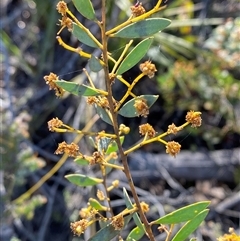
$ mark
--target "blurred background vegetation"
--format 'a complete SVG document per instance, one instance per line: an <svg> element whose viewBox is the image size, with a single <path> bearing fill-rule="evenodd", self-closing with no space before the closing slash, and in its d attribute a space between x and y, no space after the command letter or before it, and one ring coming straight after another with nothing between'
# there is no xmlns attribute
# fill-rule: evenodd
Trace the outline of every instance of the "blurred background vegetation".
<svg viewBox="0 0 240 241"><path fill-rule="evenodd" d="M53 72L65 80L84 81L85 77L81 69L87 66L88 62L77 55L67 51L58 45L55 37L58 30L59 16L55 8L57 1L49 0L4 0L0 2L1 14L0 25L1 37L0 41L1 69L1 140L0 186L1 198L1 240L72 240L69 228L69 222L77 218L78 210L86 200L87 192L71 186L63 177L66 173L75 171L76 167L69 160L63 168L41 187L36 195L21 205L13 205L11 201L27 190L58 162L58 156L53 155L58 142L72 140L72 136L49 133L46 122L55 116L76 128L81 128L94 114L94 110L86 108L85 100L69 96L62 99L55 98L54 93L49 91L43 79L44 75ZM158 71L155 80L143 80L135 90L135 94L159 94L160 98L153 107L147 120L159 133L163 131L173 122L177 125L183 124L186 111L191 109L202 111L203 123L201 129L185 129L176 139L181 142L183 149L197 151L232 149L240 146L240 0L173 0L167 2L168 7L157 15L173 20L171 26L161 33L156 35L154 44L145 59L151 59L157 66ZM136 2L126 0L108 2L108 16L109 26L113 27L128 17L130 13L130 6ZM124 144L131 145L140 138L136 126L146 120L138 118L120 120L132 128L131 136ZM64 30L61 35L65 42L74 47L81 47L88 52L97 51L80 43ZM96 37L100 37L97 26L87 21L74 10L71 1L67 1L70 7L82 23L88 27ZM115 39L108 45L114 56L118 56L127 42ZM233 192L239 189L238 183L220 184L224 192ZM139 72L138 65L123 75L130 83ZM149 146L146 151L157 153L164 153L164 146ZM100 87L103 83L103 78L100 72L91 77ZM117 97L124 93L124 87L116 83L114 87ZM142 0L143 5L148 9L155 5L155 0ZM100 17L101 1L92 0L97 13ZM100 130L110 128L99 120L94 128ZM227 222L237 229L239 219L228 218ZM81 149L90 152L86 138L81 144ZM219 226L210 227L220 233L224 229L220 219ZM212 235L206 235L206 240L212 240Z"/></svg>

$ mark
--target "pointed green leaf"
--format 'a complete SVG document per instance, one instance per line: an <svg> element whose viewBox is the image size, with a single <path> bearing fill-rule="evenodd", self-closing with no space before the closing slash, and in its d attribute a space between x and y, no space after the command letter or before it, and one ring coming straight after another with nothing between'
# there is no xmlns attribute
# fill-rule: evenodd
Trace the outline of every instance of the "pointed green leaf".
<svg viewBox="0 0 240 241"><path fill-rule="evenodd" d="M155 224L174 224L188 221L192 219L196 216L207 207L210 203L209 201L201 201L203 202L198 202L184 207L177 210L171 213L164 216L153 222Z"/></svg>
<svg viewBox="0 0 240 241"><path fill-rule="evenodd" d="M191 220L186 223L178 232L174 237L172 240L173 241L183 241L192 233L198 228L207 215L209 211L210 210L206 209L201 212Z"/></svg>
<svg viewBox="0 0 240 241"><path fill-rule="evenodd" d="M133 23L123 28L111 36L114 36L112 37L130 38L134 38L149 37L155 34L164 29L168 26L170 25L171 21L167 19L161 18L150 18L137 22Z"/></svg>
<svg viewBox="0 0 240 241"><path fill-rule="evenodd" d="M80 84L82 85L72 82L70 82L62 80L59 80L55 82L57 85L70 93L75 95L78 96L95 96L100 95L97 90L91 87L87 86L83 84Z"/></svg>
<svg viewBox="0 0 240 241"><path fill-rule="evenodd" d="M91 71L96 72L98 72L103 68L101 64L99 59L93 55L91 55L91 58L89 60L89 66L91 70Z"/></svg>
<svg viewBox="0 0 240 241"><path fill-rule="evenodd" d="M112 122L108 114L107 110L104 109L96 105L95 106L96 110L101 119L107 123L111 125L112 125Z"/></svg>
<svg viewBox="0 0 240 241"><path fill-rule="evenodd" d="M154 38L147 38L142 41L135 47L133 49L125 58L120 65L116 73L118 75L120 75L128 70L134 66L144 57L152 43L153 39Z"/></svg>
<svg viewBox="0 0 240 241"><path fill-rule="evenodd" d="M93 186L95 185L103 182L103 180L101 179L96 178L87 176L86 175L78 174L68 174L70 175L66 175L65 178L66 178L72 183L76 185L84 187L87 186Z"/></svg>
<svg viewBox="0 0 240 241"><path fill-rule="evenodd" d="M86 32L86 31L79 26L77 24L73 23L73 30L72 32L75 37L82 43L86 44L88 46L96 48L98 47L97 45L92 39Z"/></svg>
<svg viewBox="0 0 240 241"><path fill-rule="evenodd" d="M96 18L94 10L92 4L90 0L73 0L73 2L75 6L79 13L80 13L86 18L91 20L95 20Z"/></svg>
<svg viewBox="0 0 240 241"><path fill-rule="evenodd" d="M135 241L140 240L143 236L145 232L137 226L138 227L136 227L132 230L131 231L127 237L126 241Z"/></svg>
<svg viewBox="0 0 240 241"><path fill-rule="evenodd" d="M89 201L90 206L99 211L107 211L108 209L108 208L100 204L96 199L92 198L90 198Z"/></svg>
<svg viewBox="0 0 240 241"><path fill-rule="evenodd" d="M107 150L106 153L107 154L109 154L113 152L117 152L118 151L118 147L116 142L114 141L112 141L109 145ZM125 137L126 136L120 136L120 140L121 144L123 144Z"/></svg>
<svg viewBox="0 0 240 241"><path fill-rule="evenodd" d="M135 106L134 108L135 101L136 99L143 98L147 101L147 104L149 108L153 105L158 98L160 96L156 95L142 95L132 99L123 105L123 106L119 111L118 113L123 116L126 117L130 117L128 118L139 116L139 115L136 111Z"/></svg>
<svg viewBox="0 0 240 241"><path fill-rule="evenodd" d="M125 203L128 209L132 209L133 207L133 205L127 192L125 188L123 188L123 191ZM135 213L134 212L133 217L135 223L143 233L145 229L137 213Z"/></svg>
<svg viewBox="0 0 240 241"><path fill-rule="evenodd" d="M78 164L78 165L85 166L89 165L89 161L85 160L87 159L81 158L77 158L73 160L75 161L74 162Z"/></svg>
<svg viewBox="0 0 240 241"><path fill-rule="evenodd" d="M120 232L122 230L115 230L113 226L110 224L108 224L108 225L97 232L94 236L87 240L90 241L108 241L112 239L117 236ZM132 217L132 215L127 215L129 216L124 217L124 227L126 226Z"/></svg>

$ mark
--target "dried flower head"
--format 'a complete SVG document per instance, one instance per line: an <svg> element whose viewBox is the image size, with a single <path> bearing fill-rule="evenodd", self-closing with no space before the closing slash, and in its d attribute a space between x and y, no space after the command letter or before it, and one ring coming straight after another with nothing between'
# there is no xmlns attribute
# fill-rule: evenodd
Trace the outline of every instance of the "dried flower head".
<svg viewBox="0 0 240 241"><path fill-rule="evenodd" d="M108 109L109 107L109 103L107 97L103 96L91 96L93 97L88 97L87 102L87 103L91 105L95 104L101 107L101 108L105 108Z"/></svg>
<svg viewBox="0 0 240 241"><path fill-rule="evenodd" d="M180 152L181 146L178 142L172 141L170 142L168 142L166 146L166 153L167 153L174 157Z"/></svg>
<svg viewBox="0 0 240 241"><path fill-rule="evenodd" d="M124 226L124 219L122 215L117 215L119 216L116 216L112 218L112 222L111 223L115 230L121 230Z"/></svg>
<svg viewBox="0 0 240 241"><path fill-rule="evenodd" d="M240 241L240 236L235 233L233 228L229 228L229 234L225 234L222 236L216 239L219 241Z"/></svg>
<svg viewBox="0 0 240 241"><path fill-rule="evenodd" d="M143 213L144 212L145 213L149 211L149 205L147 203L143 202L140 203Z"/></svg>
<svg viewBox="0 0 240 241"><path fill-rule="evenodd" d="M148 117L147 116L149 113L149 108L147 104L147 100L143 98L137 98L135 101L134 106L136 110L136 112L138 115L138 116L140 115L144 117Z"/></svg>
<svg viewBox="0 0 240 241"><path fill-rule="evenodd" d="M57 11L64 16L68 10L67 4L63 1L59 1L57 5L56 6Z"/></svg>
<svg viewBox="0 0 240 241"><path fill-rule="evenodd" d="M177 134L179 130L180 132L181 128L177 127L173 122L172 124L168 126L168 128L167 132L170 134Z"/></svg>
<svg viewBox="0 0 240 241"><path fill-rule="evenodd" d="M197 127L201 126L202 119L201 118L201 112L199 112L189 111L188 113L187 111L186 120L186 121L192 124L191 126L193 127Z"/></svg>
<svg viewBox="0 0 240 241"><path fill-rule="evenodd" d="M140 64L140 70L141 70L143 74L148 75L149 78L153 78L155 74L155 73L157 70L154 64L151 63L151 61L145 61L144 63Z"/></svg>
<svg viewBox="0 0 240 241"><path fill-rule="evenodd" d="M67 27L69 31L72 31L73 27L72 20L66 16L64 15L60 21L59 19L60 23L60 24L62 27L60 31L59 30L58 35L59 33L63 28Z"/></svg>
<svg viewBox="0 0 240 241"><path fill-rule="evenodd" d="M140 125L139 128L139 133L142 135L146 135L146 133L149 138L153 138L156 134L156 132L152 126L150 124L146 123L147 124Z"/></svg>
<svg viewBox="0 0 240 241"><path fill-rule="evenodd" d="M136 17L144 14L146 11L142 5L142 4L141 2L137 2L134 6L131 7L131 9L133 17Z"/></svg>
<svg viewBox="0 0 240 241"><path fill-rule="evenodd" d="M94 152L92 156L93 158L93 162L96 163L100 163L100 164L104 162L104 158L102 154L100 152L96 151L97 152Z"/></svg>
<svg viewBox="0 0 240 241"><path fill-rule="evenodd" d="M67 144L64 140L64 142L58 144L58 147L56 151L55 150L55 154L61 154L65 153L69 155L67 156L75 157L80 154L79 151L79 146L76 144L72 142L71 144Z"/></svg>
<svg viewBox="0 0 240 241"><path fill-rule="evenodd" d="M57 118L53 118L52 120L48 121L48 127L49 131L55 132L53 131L55 131L54 128L58 128L62 126L63 122Z"/></svg>
<svg viewBox="0 0 240 241"><path fill-rule="evenodd" d="M48 74L50 75L44 76L44 79L49 86L49 89L52 90L52 89L55 90L55 95L58 97L62 97L64 92L64 91L61 87L57 86L56 81L58 80L58 76L56 74L52 73Z"/></svg>
<svg viewBox="0 0 240 241"><path fill-rule="evenodd" d="M88 220L84 219L79 220L81 221L77 221L75 222L70 224L70 227L72 231L74 234L75 235L79 236L87 229L89 221L88 223Z"/></svg>

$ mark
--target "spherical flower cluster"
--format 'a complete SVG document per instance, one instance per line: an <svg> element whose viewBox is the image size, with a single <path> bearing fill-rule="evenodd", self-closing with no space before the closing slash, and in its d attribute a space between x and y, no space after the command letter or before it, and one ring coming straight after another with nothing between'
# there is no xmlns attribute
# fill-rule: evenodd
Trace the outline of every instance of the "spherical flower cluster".
<svg viewBox="0 0 240 241"><path fill-rule="evenodd" d="M134 106L136 110L136 112L138 115L138 116L140 115L144 117L148 117L147 116L149 113L149 108L147 104L147 100L143 98L137 98L135 101Z"/></svg>
<svg viewBox="0 0 240 241"><path fill-rule="evenodd" d="M92 156L93 158L93 162L96 163L100 163L100 164L104 162L104 158L102 154L100 152L96 151L97 152L94 152Z"/></svg>
<svg viewBox="0 0 240 241"><path fill-rule="evenodd" d="M68 9L67 4L63 1L59 1L56 7L57 11L61 14L63 15L61 16L65 16Z"/></svg>
<svg viewBox="0 0 240 241"><path fill-rule="evenodd" d="M172 155L170 156L176 157L176 155L180 152L181 146L178 142L172 141L170 142L168 142L166 146L166 153Z"/></svg>
<svg viewBox="0 0 240 241"><path fill-rule="evenodd" d="M54 132L55 131L54 128L58 128L62 126L63 124L63 122L57 118L53 118L52 120L48 121L48 127L49 131L50 131Z"/></svg>
<svg viewBox="0 0 240 241"><path fill-rule="evenodd" d="M201 116L201 112L199 112L189 111L188 113L187 111L186 120L186 121L192 124L191 126L193 127L197 127L201 126L201 124L202 120L200 114Z"/></svg>
<svg viewBox="0 0 240 241"><path fill-rule="evenodd" d="M144 63L140 64L140 70L141 70L143 74L148 75L149 78L153 78L155 74L155 73L157 70L154 64L151 63L151 61L145 61Z"/></svg>
<svg viewBox="0 0 240 241"><path fill-rule="evenodd" d="M146 11L144 7L143 7L141 2L137 2L134 6L131 7L132 15L135 17L139 16L145 13Z"/></svg>
<svg viewBox="0 0 240 241"><path fill-rule="evenodd" d="M112 218L112 222L111 223L115 230L121 230L124 226L124 219L122 215L117 215L119 216L115 216Z"/></svg>
<svg viewBox="0 0 240 241"><path fill-rule="evenodd" d="M153 138L156 134L156 132L152 126L150 124L146 123L147 124L140 125L139 128L139 133L142 135L146 135L146 133L149 138Z"/></svg>
<svg viewBox="0 0 240 241"><path fill-rule="evenodd" d="M74 234L75 235L79 236L87 229L89 221L88 223L88 220L84 219L79 220L81 221L77 221L75 222L70 224L70 227L72 231Z"/></svg>
<svg viewBox="0 0 240 241"><path fill-rule="evenodd" d="M167 132L170 134L177 134L177 132L181 130L181 128L177 127L173 122L172 124L168 126L168 128Z"/></svg>

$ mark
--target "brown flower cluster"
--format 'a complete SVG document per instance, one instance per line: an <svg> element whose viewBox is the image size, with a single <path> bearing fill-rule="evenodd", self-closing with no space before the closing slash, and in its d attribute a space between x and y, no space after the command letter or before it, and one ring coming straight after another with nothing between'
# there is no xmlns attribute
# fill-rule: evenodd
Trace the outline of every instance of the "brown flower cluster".
<svg viewBox="0 0 240 241"><path fill-rule="evenodd" d="M131 9L133 17L136 17L142 15L146 12L145 8L143 7L141 2L137 2L134 6L131 7Z"/></svg>
<svg viewBox="0 0 240 241"><path fill-rule="evenodd" d="M56 81L58 80L58 76L56 74L52 73L48 74L50 75L44 76L44 79L49 86L49 89L52 90L52 89L55 90L55 95L58 97L62 97L64 92L64 90L60 87L57 86Z"/></svg>
<svg viewBox="0 0 240 241"><path fill-rule="evenodd" d="M183 128L177 127L173 122L172 124L168 126L168 128L167 132L170 134L178 134L176 133L182 129Z"/></svg>
<svg viewBox="0 0 240 241"><path fill-rule="evenodd" d="M96 151L97 152L94 152L92 156L93 158L92 163L97 164L95 163L100 163L100 164L104 162L104 157L103 156L100 152Z"/></svg>
<svg viewBox="0 0 240 241"><path fill-rule="evenodd" d="M188 113L187 111L186 120L186 121L192 124L191 126L193 127L197 127L201 126L202 119L201 118L201 112L199 112L189 111Z"/></svg>
<svg viewBox="0 0 240 241"><path fill-rule="evenodd" d="M116 216L112 218L112 222L111 223L115 230L121 230L124 226L124 219L122 215L117 215L119 216Z"/></svg>
<svg viewBox="0 0 240 241"><path fill-rule="evenodd" d="M155 74L155 73L157 70L154 64L151 63L151 61L145 61L144 63L140 64L140 70L141 70L143 74L148 75L149 78L153 78Z"/></svg>
<svg viewBox="0 0 240 241"><path fill-rule="evenodd" d="M59 1L57 5L56 6L57 11L63 16L66 16L66 14L68 10L67 4L63 1Z"/></svg>
<svg viewBox="0 0 240 241"><path fill-rule="evenodd" d="M141 135L145 135L147 134L149 138L153 138L156 134L156 132L152 126L150 124L146 123L147 124L143 124L139 126L139 132Z"/></svg>
<svg viewBox="0 0 240 241"><path fill-rule="evenodd" d="M54 132L55 130L53 129L61 127L63 124L63 122L57 118L53 118L52 120L48 121L48 127L49 131L50 131Z"/></svg>
<svg viewBox="0 0 240 241"><path fill-rule="evenodd" d="M55 150L55 154L61 154L65 153L69 155L67 156L75 157L80 154L79 150L79 146L76 144L72 142L71 144L67 144L64 140L64 142L58 144L58 147L56 151Z"/></svg>
<svg viewBox="0 0 240 241"><path fill-rule="evenodd" d="M60 31L59 30L58 35L62 29L66 27L67 27L70 32L73 28L73 23L71 19L66 16L63 16L61 20L59 20L60 22L60 24L62 27Z"/></svg>
<svg viewBox="0 0 240 241"><path fill-rule="evenodd" d="M170 142L168 142L166 146L166 153L172 155L170 156L176 157L176 155L180 152L181 146L178 142L172 141Z"/></svg>
<svg viewBox="0 0 240 241"><path fill-rule="evenodd" d="M75 235L79 236L87 229L88 225L88 223L89 223L87 219L81 219L80 221L76 221L76 222L70 224L70 227L72 231L74 234Z"/></svg>
<svg viewBox="0 0 240 241"><path fill-rule="evenodd" d="M107 97L103 96L91 96L87 98L87 103L91 105L96 104L99 106L99 107L108 109L109 107L109 103Z"/></svg>
<svg viewBox="0 0 240 241"><path fill-rule="evenodd" d="M147 100L143 98L137 98L135 101L134 106L136 110L136 112L138 115L139 116L147 117L147 116L149 113L149 108L147 104Z"/></svg>

